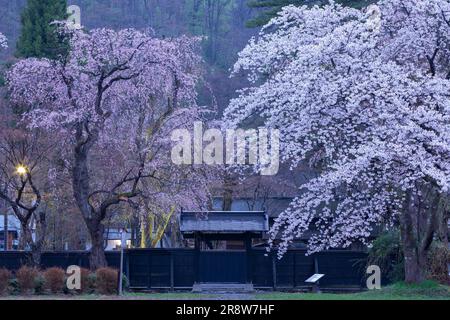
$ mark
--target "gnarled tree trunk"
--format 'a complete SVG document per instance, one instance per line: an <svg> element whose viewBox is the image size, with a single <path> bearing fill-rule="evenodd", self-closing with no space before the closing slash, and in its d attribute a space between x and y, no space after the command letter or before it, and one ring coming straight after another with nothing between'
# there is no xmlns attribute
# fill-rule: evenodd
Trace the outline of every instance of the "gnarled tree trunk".
<svg viewBox="0 0 450 320"><path fill-rule="evenodd" d="M104 249L104 227L101 223L96 226L92 228L88 227L90 234L92 245L89 260L90 264L90 268L93 270L107 266L107 262Z"/></svg>
<svg viewBox="0 0 450 320"><path fill-rule="evenodd" d="M88 123L84 124L79 124L75 135L77 143L74 149L74 164L72 174L72 184L74 197L79 208L88 230L91 238L90 267L93 270L107 266L107 262L104 250L104 227L103 222L107 216L108 208L121 202L126 202L131 198L136 197L139 193L137 189L138 183L142 176L143 162L136 176L131 177L131 170L107 192L103 191L92 191L90 184L90 177L88 157L91 149L98 139L98 127L88 130ZM130 192L125 192L121 191L127 183L131 183ZM96 202L92 199L97 196Z"/></svg>
<svg viewBox="0 0 450 320"><path fill-rule="evenodd" d="M439 212L439 204L441 196L437 191L432 188L428 187L427 193L422 191L423 195L419 196L418 193L408 192L406 199L407 204L401 217L401 235L404 254L405 274L405 281L408 283L419 283L425 280L427 276L427 272L428 254L435 235L439 228L438 220Z"/></svg>
<svg viewBox="0 0 450 320"><path fill-rule="evenodd" d="M83 126L81 123L77 128L76 137L77 143L74 149L74 164L72 174L72 184L74 197L77 205L80 210L91 238L90 263L90 268L93 270L107 266L107 263L104 251L104 228L102 224L102 218L96 211L89 201L90 193L90 178L88 162L88 155L91 148L96 141L97 135L95 134L87 135L87 138L83 133Z"/></svg>
<svg viewBox="0 0 450 320"><path fill-rule="evenodd" d="M404 258L405 260L405 281L408 283L420 283L426 279L427 257L427 252L422 251L416 246L415 242L410 239L407 240L403 239L402 243L403 243ZM402 235L403 238L409 238L409 235Z"/></svg>
<svg viewBox="0 0 450 320"><path fill-rule="evenodd" d="M30 249L30 256L27 263L31 266L39 268L41 264L42 249L45 241L47 227L46 222L46 217L44 212L40 212L38 216L35 216L36 221L36 225L35 236L33 240L32 230L30 225L31 221L29 220L21 220L21 236L19 240L19 250L23 250Z"/></svg>

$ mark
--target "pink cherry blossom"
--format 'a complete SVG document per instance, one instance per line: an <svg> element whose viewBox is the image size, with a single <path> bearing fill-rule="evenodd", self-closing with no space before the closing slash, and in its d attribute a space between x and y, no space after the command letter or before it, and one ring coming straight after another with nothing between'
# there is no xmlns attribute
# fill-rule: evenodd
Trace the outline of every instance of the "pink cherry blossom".
<svg viewBox="0 0 450 320"><path fill-rule="evenodd" d="M281 133L281 150L283 159L294 167L311 158L322 165L322 173L304 185L290 207L279 216L271 233L273 239L281 235L280 256L284 253L293 240L313 230L309 243L310 252L339 247L347 247L355 241L366 243L376 224L388 225L398 218L403 209L407 192L419 195L416 185L425 185L443 194L449 191L450 181L450 2L443 0L384 0L379 3L381 23L379 28L373 28L367 11L343 7L332 2L324 7L288 6L261 31L240 54L233 73L247 72L252 86L241 91L240 96L232 101L224 114L230 126L236 126L255 115L262 116L267 126L279 129Z"/></svg>
<svg viewBox="0 0 450 320"><path fill-rule="evenodd" d="M103 221L110 215L112 210L120 210L121 204L154 212L169 212L170 208L197 207L207 202L207 186L208 176L198 168L173 165L170 159L170 134L172 130L187 127L202 116L202 108L197 105L196 87L202 76L201 59L197 52L198 39L185 37L173 39L159 39L154 37L151 31L95 29L90 31L74 30L69 33L70 49L68 55L57 60L37 59L26 59L15 64L8 74L8 83L12 102L28 108L23 120L32 128L44 129L55 134L56 146L61 149L62 158L69 163L74 198L90 233L93 246L91 252L91 269L106 265L103 249Z"/></svg>
<svg viewBox="0 0 450 320"><path fill-rule="evenodd" d="M0 48L8 48L7 42L7 38L1 33L0 34Z"/></svg>

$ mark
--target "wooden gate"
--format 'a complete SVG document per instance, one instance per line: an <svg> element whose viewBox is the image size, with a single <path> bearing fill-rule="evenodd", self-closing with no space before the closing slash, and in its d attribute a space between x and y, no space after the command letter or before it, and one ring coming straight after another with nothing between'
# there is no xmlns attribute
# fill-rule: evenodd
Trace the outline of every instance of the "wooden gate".
<svg viewBox="0 0 450 320"><path fill-rule="evenodd" d="M201 251L199 259L199 278L201 283L247 283L247 256L245 251Z"/></svg>

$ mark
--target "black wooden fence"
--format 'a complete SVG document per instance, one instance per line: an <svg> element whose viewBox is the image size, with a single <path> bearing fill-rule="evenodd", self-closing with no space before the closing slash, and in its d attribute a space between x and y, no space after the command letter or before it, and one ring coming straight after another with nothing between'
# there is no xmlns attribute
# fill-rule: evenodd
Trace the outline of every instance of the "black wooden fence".
<svg viewBox="0 0 450 320"><path fill-rule="evenodd" d="M306 257L305 250L289 250L281 261L271 255L267 255L266 250L253 249L250 254L250 278L256 288L276 288L280 289L305 287L305 280L315 273L321 273L326 275L320 282L321 287L355 287L362 286L364 282L367 253L351 251L329 251ZM124 270L132 288L141 289L187 289L192 287L197 278L196 269L196 251L191 249L134 249L125 251ZM42 255L42 268L57 267L66 268L71 265L76 265L87 268L89 265L88 252L47 252ZM0 252L0 268L7 268L11 270L16 270L27 261L27 252ZM107 252L106 256L110 267L118 268L120 261L120 252Z"/></svg>
<svg viewBox="0 0 450 320"><path fill-rule="evenodd" d="M315 273L325 274L325 276L320 282L321 287L359 287L364 285L365 279L365 269L367 258L367 254L362 252L348 251L329 251L309 256L306 255L306 251L300 250L289 250L285 255L281 261L272 256L265 256L265 252L257 251L252 251L252 280L255 286L261 288L269 287L282 288L295 288L305 286L305 281Z"/></svg>
<svg viewBox="0 0 450 320"><path fill-rule="evenodd" d="M72 265L77 265L83 268L89 268L89 252L83 251L59 251L55 252L46 252L41 255L41 267L44 269L52 267L60 267L65 269ZM1 252L0 250L0 268L6 268L13 271L18 269L23 265L30 261L30 257L28 252L18 251L11 251ZM116 268L119 268L120 262L120 257L119 252L106 252L106 256L109 266Z"/></svg>

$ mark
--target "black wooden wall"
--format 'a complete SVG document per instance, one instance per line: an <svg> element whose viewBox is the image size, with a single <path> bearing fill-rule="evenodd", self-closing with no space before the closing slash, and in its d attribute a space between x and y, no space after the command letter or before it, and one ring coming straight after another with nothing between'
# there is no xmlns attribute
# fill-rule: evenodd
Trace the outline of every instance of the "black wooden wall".
<svg viewBox="0 0 450 320"><path fill-rule="evenodd" d="M315 273L322 273L326 275L320 282L321 287L337 287L362 286L364 283L367 254L362 252L348 251L329 251L307 256L305 250L289 250L281 261L277 259L262 249L252 249L250 255L250 278L256 288L295 288L305 286L305 280ZM196 278L196 251L191 249L134 249L125 251L124 271L128 276L131 287L142 289L185 288L191 288ZM65 268L71 265L78 265L85 268L89 266L88 252L47 252L42 255L42 269L55 266ZM7 268L11 270L16 270L27 261L27 253L21 252L0 252L0 268ZM118 268L120 263L120 252L106 252L108 263L111 267ZM233 259L224 257L220 263L233 263ZM226 252L222 254L226 256Z"/></svg>

